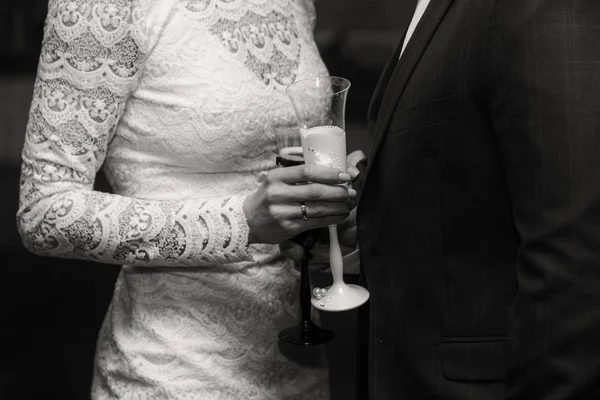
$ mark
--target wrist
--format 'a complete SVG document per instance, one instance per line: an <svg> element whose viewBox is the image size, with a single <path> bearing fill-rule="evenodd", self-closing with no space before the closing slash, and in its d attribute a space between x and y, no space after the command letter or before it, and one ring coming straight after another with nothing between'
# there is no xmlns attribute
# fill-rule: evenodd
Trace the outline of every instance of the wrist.
<svg viewBox="0 0 600 400"><path fill-rule="evenodd" d="M242 206L242 209L245 217L248 228L248 235L247 242L249 245L258 242L258 238L256 236L256 229L254 225L254 222L251 217L253 214L251 204L251 194L244 199Z"/></svg>

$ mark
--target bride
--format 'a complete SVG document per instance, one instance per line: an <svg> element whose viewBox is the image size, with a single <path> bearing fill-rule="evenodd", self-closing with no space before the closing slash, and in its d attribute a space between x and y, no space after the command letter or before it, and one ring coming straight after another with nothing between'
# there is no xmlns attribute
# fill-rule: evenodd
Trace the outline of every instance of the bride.
<svg viewBox="0 0 600 400"><path fill-rule="evenodd" d="M42 255L83 259L122 266L97 343L92 399L328 399L327 367L300 365L284 357L277 349L276 332L296 322L299 277L290 259L281 253L277 244L303 231L341 222L356 191L335 184L351 180L349 175L332 169L295 167L273 170L275 141L270 125L295 123L293 110L283 89L297 79L328 74L313 39L315 15L311 0L50 0L49 8L22 158L21 197L17 223L27 249ZM115 194L93 191L94 176L102 166ZM302 218L301 202L306 202L308 221ZM300 181L314 182L309 185L293 186Z"/></svg>

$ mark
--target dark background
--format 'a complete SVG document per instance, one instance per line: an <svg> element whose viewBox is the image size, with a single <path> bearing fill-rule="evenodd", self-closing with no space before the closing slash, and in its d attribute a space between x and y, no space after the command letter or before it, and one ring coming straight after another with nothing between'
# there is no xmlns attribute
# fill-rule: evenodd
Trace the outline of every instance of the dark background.
<svg viewBox="0 0 600 400"><path fill-rule="evenodd" d="M20 155L37 63L47 2L43 0L1 0L0 5L0 311L0 400L24 400L46 398L77 400L88 398L96 336L111 295L118 268L89 262L45 258L29 254L22 247L15 225L15 214L17 209ZM369 140L365 124L368 103L380 72L398 40L402 29L412 15L412 10L407 10L408 1L390 0L317 0L318 26L315 36L331 74L347 77L352 81L347 107L348 150L368 150ZM355 362L355 312L322 314L323 325L336 331L338 336L327 348L332 368L333 399L354 400L353 389L356 377ZM108 189L100 176L96 185L101 189Z"/></svg>

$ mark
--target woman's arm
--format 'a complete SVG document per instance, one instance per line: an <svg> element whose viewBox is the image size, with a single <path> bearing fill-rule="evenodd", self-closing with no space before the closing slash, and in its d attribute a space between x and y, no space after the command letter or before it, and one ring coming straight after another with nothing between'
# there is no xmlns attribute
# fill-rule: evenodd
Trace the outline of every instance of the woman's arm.
<svg viewBox="0 0 600 400"><path fill-rule="evenodd" d="M93 191L94 178L105 158L107 146L123 113L128 97L139 81L144 57L132 33L136 25L136 14L131 2L125 7L90 1L81 3L69 0L50 0L41 55L22 156L22 172L18 226L24 244L31 251L41 255L87 259L113 264L179 266L241 261L250 259L247 251L248 227L242 207L244 199L239 197L182 201L149 201Z"/></svg>
<svg viewBox="0 0 600 400"><path fill-rule="evenodd" d="M303 231L339 223L348 213L348 203L357 193L337 184L350 180L350 176L330 168L311 166L271 170L257 191L246 197L213 198L178 201L155 201L138 199L93 191L94 178L105 158L107 148L125 108L127 100L140 78L144 55L134 34L145 31L138 28L139 11L134 9L131 0L126 7L113 0L100 3L90 0L80 3L73 0L52 0L49 5L41 56L23 152L20 207L18 213L18 227L26 247L35 253L60 257L89 259L106 263L142 266L193 266L251 260L247 250L248 243L278 243ZM311 217L303 221L300 205L304 201ZM298 187L297 182L312 182Z"/></svg>

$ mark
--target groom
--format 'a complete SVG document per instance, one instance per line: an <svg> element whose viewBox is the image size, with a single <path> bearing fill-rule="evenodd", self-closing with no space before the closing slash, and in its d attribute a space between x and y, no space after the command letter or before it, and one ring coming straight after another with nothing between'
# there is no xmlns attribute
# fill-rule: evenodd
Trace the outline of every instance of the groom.
<svg viewBox="0 0 600 400"><path fill-rule="evenodd" d="M600 399L600 3L596 0L430 0L419 0L411 25L383 73L371 103L370 116L374 135L365 185L358 207L358 230L363 278L371 293L365 332L365 370L358 374L366 382L363 398L375 400L501 400Z"/></svg>

